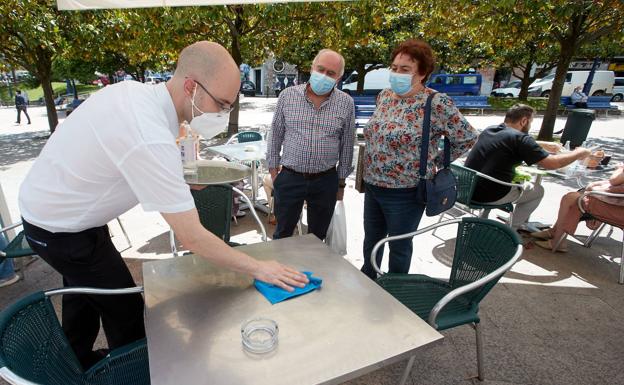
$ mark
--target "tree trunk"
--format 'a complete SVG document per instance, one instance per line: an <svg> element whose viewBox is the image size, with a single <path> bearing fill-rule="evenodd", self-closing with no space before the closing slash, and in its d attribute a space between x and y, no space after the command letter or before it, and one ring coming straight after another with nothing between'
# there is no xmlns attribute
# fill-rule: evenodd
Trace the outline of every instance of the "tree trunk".
<svg viewBox="0 0 624 385"><path fill-rule="evenodd" d="M364 90L365 78L366 75L365 64L361 64L359 62L356 66L355 70L356 70L358 74L357 93L358 94L363 94Z"/></svg>
<svg viewBox="0 0 624 385"><path fill-rule="evenodd" d="M41 82L43 90L50 132L53 134L58 123L58 119L57 112L55 108L54 99L53 89L51 83L51 69L48 73L39 74L39 78Z"/></svg>
<svg viewBox="0 0 624 385"><path fill-rule="evenodd" d="M570 38L561 42L561 54L557 64L556 74L551 89L548 103L538 137L538 140L552 141L557 111L559 107L562 90L571 60L574 53L574 44L575 38Z"/></svg>
<svg viewBox="0 0 624 385"><path fill-rule="evenodd" d="M242 25L242 8L238 7L235 10L236 17L233 25L230 26L231 46L231 54L235 62L240 67L242 63L242 57L240 43L239 26ZM231 112L228 127L228 137L230 137L238 132L239 127L240 93L239 93L233 106L233 110Z"/></svg>
<svg viewBox="0 0 624 385"><path fill-rule="evenodd" d="M78 93L74 78L70 80L71 83L75 99L78 99Z"/></svg>
<svg viewBox="0 0 624 385"><path fill-rule="evenodd" d="M523 101L527 101L529 87L532 82L532 79L526 71L525 71L523 76L521 80L521 84L519 96L519 100Z"/></svg>

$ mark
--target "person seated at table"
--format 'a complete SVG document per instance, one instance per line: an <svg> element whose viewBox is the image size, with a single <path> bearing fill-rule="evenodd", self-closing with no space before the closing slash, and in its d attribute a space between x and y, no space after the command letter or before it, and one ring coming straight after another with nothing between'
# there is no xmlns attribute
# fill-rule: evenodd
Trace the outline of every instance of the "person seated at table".
<svg viewBox="0 0 624 385"><path fill-rule="evenodd" d="M571 101L576 107L581 108L586 108L588 107L587 102L588 98L586 94L582 92L582 87L580 86L576 86L578 87L575 87L573 92L571 95Z"/></svg>
<svg viewBox="0 0 624 385"><path fill-rule="evenodd" d="M532 107L522 104L516 104L507 111L504 122L498 125L487 127L480 135L476 144L468 155L465 166L504 182L510 183L514 176L514 169L524 161L528 165L537 164L543 168L551 170L563 167L578 159L583 159L589 155L591 151L578 146L574 151L553 155L545 151L528 133L532 123L535 111ZM531 214L539 205L544 194L544 188L538 184L528 186L523 192L519 189L506 186L481 178L477 183L473 196L475 202L487 204L502 204L512 202L519 198L514 209L512 227L516 230L527 222Z"/></svg>
<svg viewBox="0 0 624 385"><path fill-rule="evenodd" d="M183 177L183 166L175 138L183 121L189 122L194 131L207 137L215 130L225 130L240 87L239 68L227 50L217 43L201 41L184 48L179 56L175 73L169 81L154 86L136 82L122 82L103 88L87 99L77 112L68 117L46 144L26 176L19 193L19 204L26 238L33 251L63 276L64 286L81 286L113 289L136 286L126 264L112 242L106 224L139 203L147 211L159 212L186 248L215 264L291 291L293 286L304 287L308 277L292 268L273 261L261 261L230 247L202 226L190 190ZM96 362L107 352L93 352L93 346L102 324L108 343L108 348L113 349L145 337L143 317L143 300L140 294L119 296L68 295L63 297L62 326L72 348L85 370Z"/></svg>
<svg viewBox="0 0 624 385"><path fill-rule="evenodd" d="M574 234L576 230L582 214L577 201L584 191L601 191L620 194L624 194L624 164L620 164L608 180L589 183L585 189L568 193L562 197L556 222L552 228L529 234L533 237L540 239L534 243L540 247L551 250L556 242L565 234ZM594 219L586 221L586 225L593 231L601 225L601 219L609 222L624 223L624 199L597 195L584 197L581 203L585 211L591 215ZM563 240L555 251L562 252L567 252L567 241Z"/></svg>

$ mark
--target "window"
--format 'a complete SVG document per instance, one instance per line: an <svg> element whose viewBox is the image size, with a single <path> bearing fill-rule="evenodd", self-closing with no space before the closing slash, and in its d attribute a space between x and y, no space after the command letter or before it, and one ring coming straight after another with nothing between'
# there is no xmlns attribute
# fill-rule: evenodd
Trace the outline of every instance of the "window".
<svg viewBox="0 0 624 385"><path fill-rule="evenodd" d="M614 85L619 86L624 86L624 78L616 78L615 81Z"/></svg>
<svg viewBox="0 0 624 385"><path fill-rule="evenodd" d="M475 76L465 76L464 79L464 84L468 84L472 85L477 84L477 77Z"/></svg>
<svg viewBox="0 0 624 385"><path fill-rule="evenodd" d="M444 79L443 77L436 77L434 80L434 84L442 84Z"/></svg>
<svg viewBox="0 0 624 385"><path fill-rule="evenodd" d="M457 76L448 76L446 80L446 84L449 85L460 85L461 83L461 77Z"/></svg>
<svg viewBox="0 0 624 385"><path fill-rule="evenodd" d="M572 77L572 73L569 73L569 71L566 75L565 82L571 82Z"/></svg>

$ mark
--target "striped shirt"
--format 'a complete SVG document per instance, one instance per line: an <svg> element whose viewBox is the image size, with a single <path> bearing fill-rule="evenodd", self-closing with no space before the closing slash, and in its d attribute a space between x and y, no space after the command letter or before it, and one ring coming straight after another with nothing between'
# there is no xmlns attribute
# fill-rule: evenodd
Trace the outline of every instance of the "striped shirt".
<svg viewBox="0 0 624 385"><path fill-rule="evenodd" d="M270 168L277 168L281 165L302 173L317 173L328 170L337 166L338 177L344 180L353 170L352 163L355 134L355 109L353 100L349 95L335 88L317 110L306 94L307 84L290 87L280 93L269 136L267 151L267 159Z"/></svg>

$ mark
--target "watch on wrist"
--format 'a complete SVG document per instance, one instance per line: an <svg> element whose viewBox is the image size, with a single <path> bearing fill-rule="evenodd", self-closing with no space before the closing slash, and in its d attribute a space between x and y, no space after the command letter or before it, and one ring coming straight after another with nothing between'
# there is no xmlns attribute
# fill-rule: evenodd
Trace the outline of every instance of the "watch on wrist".
<svg viewBox="0 0 624 385"><path fill-rule="evenodd" d="M344 182L340 182L338 186L340 188L344 188L346 187L346 183Z"/></svg>

